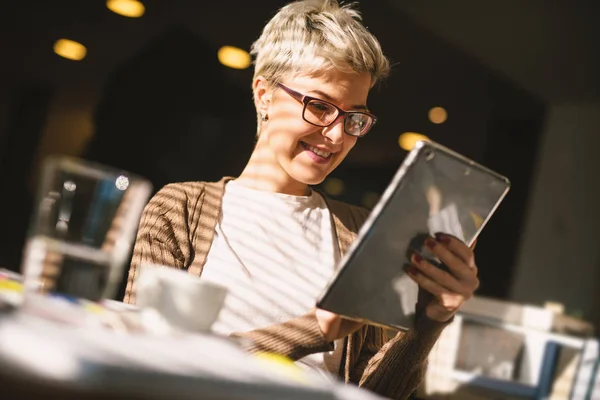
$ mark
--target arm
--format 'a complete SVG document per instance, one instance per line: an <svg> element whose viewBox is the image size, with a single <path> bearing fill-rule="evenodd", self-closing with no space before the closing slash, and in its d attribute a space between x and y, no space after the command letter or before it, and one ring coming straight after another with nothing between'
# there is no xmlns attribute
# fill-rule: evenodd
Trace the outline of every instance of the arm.
<svg viewBox="0 0 600 400"><path fill-rule="evenodd" d="M280 354L287 357L295 361L307 355L322 352L333 350L333 342L328 340L319 327L314 309L309 313L281 324L273 325L248 332L231 334L235 337L250 339L251 344L245 349L252 353L265 352Z"/></svg>
<svg viewBox="0 0 600 400"><path fill-rule="evenodd" d="M136 279L139 266L145 263L163 265L183 269L189 265L192 247L189 237L189 229L186 218L189 197L182 185L172 184L164 187L152 198L145 208L141 218L134 249L133 256L129 272L124 302L134 304L135 300Z"/></svg>
<svg viewBox="0 0 600 400"><path fill-rule="evenodd" d="M367 338L355 367L351 375L352 380L364 388L393 399L406 399L419 385L424 377L429 353L445 327L450 321L443 323L433 321L425 316L421 316L413 329L407 332L400 332L380 348L381 338L373 338L375 332L367 331L367 335L372 336ZM369 327L373 331L378 328Z"/></svg>

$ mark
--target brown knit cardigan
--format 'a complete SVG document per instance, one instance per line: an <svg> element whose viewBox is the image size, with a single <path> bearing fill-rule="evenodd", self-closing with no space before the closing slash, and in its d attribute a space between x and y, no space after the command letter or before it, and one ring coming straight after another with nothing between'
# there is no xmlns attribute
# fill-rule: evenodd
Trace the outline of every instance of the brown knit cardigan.
<svg viewBox="0 0 600 400"><path fill-rule="evenodd" d="M135 282L138 266L144 263L160 264L186 270L192 274L201 275L214 235L214 230L221 211L221 204L226 182L233 178L224 178L218 182L191 182L170 184L161 189L149 202L142 216L136 242L124 302L135 303ZM345 347L339 373L341 378L384 396L395 399L406 399L417 387L423 379L429 352L447 323L438 323L423 316L417 319L415 328L407 332L400 332L387 343L384 330L378 327L366 325L345 339ZM254 345L251 351L264 351L277 353L296 360L309 354L333 350L333 344L326 341L319 327L314 311L284 323L234 335L252 339ZM368 210L330 199L325 199L331 212L340 250L343 255L355 238L358 230L368 215Z"/></svg>

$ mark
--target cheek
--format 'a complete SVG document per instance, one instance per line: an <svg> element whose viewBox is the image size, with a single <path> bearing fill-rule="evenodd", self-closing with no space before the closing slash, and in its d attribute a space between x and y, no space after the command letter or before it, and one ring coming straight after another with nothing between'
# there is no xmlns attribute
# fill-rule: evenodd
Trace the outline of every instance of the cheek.
<svg viewBox="0 0 600 400"><path fill-rule="evenodd" d="M282 124L280 128L273 131L269 138L270 146L277 152L281 154L285 154L293 157L296 154L300 151L299 143L314 132L312 129L304 124L290 121L290 124Z"/></svg>
<svg viewBox="0 0 600 400"><path fill-rule="evenodd" d="M314 141L319 142L319 138L315 139L315 136L321 136L320 128L314 126L309 124L302 120L289 123L282 132L284 132L286 142L290 145L296 146L302 141Z"/></svg>

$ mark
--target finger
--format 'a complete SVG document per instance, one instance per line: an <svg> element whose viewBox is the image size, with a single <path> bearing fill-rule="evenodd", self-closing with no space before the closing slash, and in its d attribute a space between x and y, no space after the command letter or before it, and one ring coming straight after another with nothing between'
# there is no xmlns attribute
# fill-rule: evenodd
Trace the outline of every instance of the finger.
<svg viewBox="0 0 600 400"><path fill-rule="evenodd" d="M425 239L425 244L430 251L448 268L449 272L455 275L459 279L464 280L469 278L473 274L473 270L460 258L439 242L431 238Z"/></svg>
<svg viewBox="0 0 600 400"><path fill-rule="evenodd" d="M441 285L420 272L411 269L408 272L409 277L414 281L424 290L430 293L439 300L443 297L448 297L450 296L455 297L467 298L471 297L458 293L456 293Z"/></svg>
<svg viewBox="0 0 600 400"><path fill-rule="evenodd" d="M436 237L437 241L445 245L446 248L457 256L461 259L470 267L475 268L475 263L473 250L467 246L464 242L450 235L442 233L436 233Z"/></svg>
<svg viewBox="0 0 600 400"><path fill-rule="evenodd" d="M469 266L467 263L454 253L449 250L446 246L432 239L427 239L425 242L426 246L430 249L449 270L453 274L460 280L470 280L477 276L477 270L475 266Z"/></svg>
<svg viewBox="0 0 600 400"><path fill-rule="evenodd" d="M412 264L420 273L425 275L425 276L441 286L451 291L458 293L463 293L469 290L463 287L463 283L458 280L450 273L440 268L421 258L419 254L414 253L410 260Z"/></svg>
<svg viewBox="0 0 600 400"><path fill-rule="evenodd" d="M477 276L477 271L476 267L471 267L465 263L462 259L448 249L442 244L432 239L427 239L426 244L430 251L436 255L439 260L445 267L447 271L461 281L469 281Z"/></svg>
<svg viewBox="0 0 600 400"><path fill-rule="evenodd" d="M442 308L445 313L455 313L465 301L467 301L472 297L472 293L465 295L454 293L441 286L434 284L436 282L428 281L426 277L420 276L421 274L417 272L417 274L409 274L410 278L418 284L419 288L419 302L417 306L421 305L421 309L425 309L433 303L431 299L436 298L437 306ZM427 297L431 297L428 300Z"/></svg>

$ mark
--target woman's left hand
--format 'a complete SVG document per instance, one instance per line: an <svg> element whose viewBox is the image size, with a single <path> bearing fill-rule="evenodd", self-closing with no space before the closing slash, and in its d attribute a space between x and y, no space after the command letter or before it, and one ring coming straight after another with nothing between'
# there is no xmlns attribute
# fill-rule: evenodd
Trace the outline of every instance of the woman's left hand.
<svg viewBox="0 0 600 400"><path fill-rule="evenodd" d="M425 312L429 319L441 322L445 322L452 318L464 302L470 299L475 291L479 286L479 281L473 251L460 240L449 235L441 234L436 234L436 239L428 238L424 244L447 266L449 271L441 269L422 259L418 254L414 253L411 258L411 267L407 270L408 274L419 286L421 290L427 291L430 295L425 305Z"/></svg>

